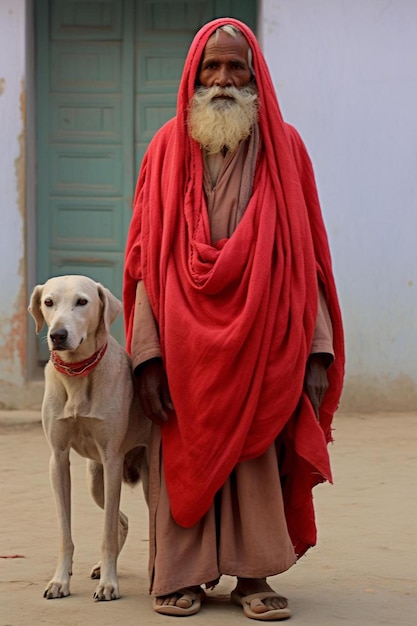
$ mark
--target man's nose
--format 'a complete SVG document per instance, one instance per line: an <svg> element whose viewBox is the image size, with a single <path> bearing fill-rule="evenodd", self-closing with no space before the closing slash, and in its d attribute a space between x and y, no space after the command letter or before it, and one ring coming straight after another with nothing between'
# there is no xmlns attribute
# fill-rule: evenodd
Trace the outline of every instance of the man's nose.
<svg viewBox="0 0 417 626"><path fill-rule="evenodd" d="M216 86L225 87L232 86L232 79L229 71L225 68L220 68L218 72L218 74L216 78Z"/></svg>

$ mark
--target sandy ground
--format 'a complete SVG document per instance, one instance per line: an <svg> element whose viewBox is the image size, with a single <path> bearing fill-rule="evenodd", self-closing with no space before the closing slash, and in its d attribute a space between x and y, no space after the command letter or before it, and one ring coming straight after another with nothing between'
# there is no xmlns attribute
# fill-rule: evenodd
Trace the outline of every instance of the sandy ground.
<svg viewBox="0 0 417 626"><path fill-rule="evenodd" d="M319 531L319 543L292 569L281 576L269 579L276 588L289 597L293 615L288 623L294 626L381 625L416 626L417 620L417 414L384 415L337 415L335 422L335 442L331 448L335 485L319 485L314 491ZM73 534L76 547L70 597L58 600L43 600L43 591L55 568L57 533L54 504L48 477L48 450L37 414L0 414L0 472L1 494L0 557L0 626L83 625L87 624L137 626L176 623L176 618L160 616L153 612L148 594L147 565L147 513L140 488L123 488L122 508L130 518L130 534L119 560L119 575L122 599L112 602L94 603L92 596L96 583L89 578L90 567L98 561L101 538L102 513L90 500L85 483L85 461L76 455L72 455L73 501ZM225 625L251 624L239 609L228 602L228 595L234 584L233 578L224 577L198 615L186 618L187 626L208 624ZM2 558L14 555L19 558Z"/></svg>

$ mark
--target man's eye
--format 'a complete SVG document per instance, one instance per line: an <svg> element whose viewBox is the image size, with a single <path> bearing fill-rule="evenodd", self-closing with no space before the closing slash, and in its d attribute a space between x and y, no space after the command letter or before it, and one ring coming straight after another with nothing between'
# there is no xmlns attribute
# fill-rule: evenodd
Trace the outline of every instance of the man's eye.
<svg viewBox="0 0 417 626"><path fill-rule="evenodd" d="M84 298L78 298L76 304L76 306L85 306L88 302L88 300Z"/></svg>
<svg viewBox="0 0 417 626"><path fill-rule="evenodd" d="M47 298L46 300L45 298L44 305L47 307L52 307L53 305L53 300L51 298Z"/></svg>

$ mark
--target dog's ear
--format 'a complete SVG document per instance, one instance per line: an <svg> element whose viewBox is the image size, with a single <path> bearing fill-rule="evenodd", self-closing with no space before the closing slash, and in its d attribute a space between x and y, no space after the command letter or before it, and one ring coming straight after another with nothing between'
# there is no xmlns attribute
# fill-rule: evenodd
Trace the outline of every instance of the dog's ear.
<svg viewBox="0 0 417 626"><path fill-rule="evenodd" d="M34 289L31 296L28 311L34 319L36 323L36 331L37 335L41 331L44 324L44 318L41 309L41 298L44 285L37 285Z"/></svg>
<svg viewBox="0 0 417 626"><path fill-rule="evenodd" d="M99 296L103 304L102 320L106 331L110 333L110 326L116 319L122 310L122 305L121 301L112 294L111 291L99 283L97 283L98 290Z"/></svg>

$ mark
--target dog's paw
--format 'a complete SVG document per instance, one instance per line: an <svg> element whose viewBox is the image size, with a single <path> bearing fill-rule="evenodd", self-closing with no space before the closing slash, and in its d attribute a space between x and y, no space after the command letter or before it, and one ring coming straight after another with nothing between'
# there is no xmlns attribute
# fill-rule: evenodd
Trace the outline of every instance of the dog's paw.
<svg viewBox="0 0 417 626"><path fill-rule="evenodd" d="M101 576L101 561L99 561L92 569L90 573L90 577L95 580L99 580Z"/></svg>
<svg viewBox="0 0 417 626"><path fill-rule="evenodd" d="M64 582L55 580L51 580L48 584L44 592L43 597L47 599L53 599L65 597L70 595L69 582Z"/></svg>
<svg viewBox="0 0 417 626"><path fill-rule="evenodd" d="M93 595L93 599L96 601L107 601L114 600L120 598L120 595L118 585L108 583L106 584L99 584L96 589Z"/></svg>

